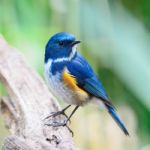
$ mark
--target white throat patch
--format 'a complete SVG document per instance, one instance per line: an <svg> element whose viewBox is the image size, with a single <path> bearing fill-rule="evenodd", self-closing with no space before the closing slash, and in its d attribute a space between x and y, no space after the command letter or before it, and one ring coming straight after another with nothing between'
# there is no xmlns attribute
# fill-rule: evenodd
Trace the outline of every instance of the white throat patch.
<svg viewBox="0 0 150 150"><path fill-rule="evenodd" d="M72 51L69 57L66 57L58 58L52 61L54 62L54 63L66 61L70 61L75 55L77 50L77 45L76 45L72 47Z"/></svg>

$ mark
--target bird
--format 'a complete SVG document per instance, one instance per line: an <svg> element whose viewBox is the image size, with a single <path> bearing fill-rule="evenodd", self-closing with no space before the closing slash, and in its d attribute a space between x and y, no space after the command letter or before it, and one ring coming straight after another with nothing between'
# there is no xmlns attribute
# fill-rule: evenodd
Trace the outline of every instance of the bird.
<svg viewBox="0 0 150 150"><path fill-rule="evenodd" d="M77 109L81 106L83 106L89 103L96 102L97 105L100 105L101 103L123 132L125 135L129 135L129 133L125 126L119 117L117 113L116 109L112 103L102 83L86 59L81 55L77 49L78 44L82 42L78 40L74 35L67 32L60 32L53 35L48 41L45 48L45 60L44 58L45 66L45 78L47 82L49 88L52 93L57 99L62 100L68 104L65 108L59 111L55 112L45 118L58 116L63 114L67 119L62 123L58 123L60 122L48 124L49 125L55 127L63 126L67 126L67 124ZM64 112L72 105L76 106L69 117Z"/></svg>

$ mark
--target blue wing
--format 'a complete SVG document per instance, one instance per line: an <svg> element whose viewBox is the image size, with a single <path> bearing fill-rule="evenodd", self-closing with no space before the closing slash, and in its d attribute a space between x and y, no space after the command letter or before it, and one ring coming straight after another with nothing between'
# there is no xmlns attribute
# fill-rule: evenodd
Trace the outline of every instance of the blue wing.
<svg viewBox="0 0 150 150"><path fill-rule="evenodd" d="M68 64L67 63L67 68L69 71L76 79L79 87L88 92L90 95L100 98L101 100L108 101L108 96L102 84L97 78L94 72L86 60L79 54L77 54L77 55L73 61Z"/></svg>
<svg viewBox="0 0 150 150"><path fill-rule="evenodd" d="M108 96L101 82L97 78L94 72L86 60L79 54L78 53L74 60L67 64L67 68L72 75L76 78L78 86L87 92L91 95L97 97L101 100L102 100L106 107L109 113L122 130L125 134L125 135L129 135L129 134L126 128L116 113L114 107L109 100Z"/></svg>

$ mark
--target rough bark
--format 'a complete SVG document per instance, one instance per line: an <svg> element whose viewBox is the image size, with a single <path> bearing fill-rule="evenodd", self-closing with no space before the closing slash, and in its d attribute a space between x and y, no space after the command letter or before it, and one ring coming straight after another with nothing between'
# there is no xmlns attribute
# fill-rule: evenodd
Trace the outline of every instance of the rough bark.
<svg viewBox="0 0 150 150"><path fill-rule="evenodd" d="M52 112L58 111L59 107L54 97L52 96L44 82L39 76L26 62L22 55L14 48L9 46L1 36L0 39L0 80L6 88L8 95L1 98L1 112L5 119L7 127L8 127L12 135L6 138L5 142L3 146L3 150L15 149L26 150L44 150L42 149L49 150L72 150L77 149L73 143L71 134L66 127L60 127L56 128L44 125L46 120L43 119ZM61 117L53 118L48 121L52 121L56 120L59 121L65 118Z"/></svg>

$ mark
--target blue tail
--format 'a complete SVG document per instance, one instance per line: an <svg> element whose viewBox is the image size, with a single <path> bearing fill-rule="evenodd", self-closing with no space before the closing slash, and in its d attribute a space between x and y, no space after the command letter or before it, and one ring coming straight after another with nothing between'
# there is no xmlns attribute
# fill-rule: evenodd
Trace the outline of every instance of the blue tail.
<svg viewBox="0 0 150 150"><path fill-rule="evenodd" d="M125 135L129 136L129 134L125 126L117 115L113 107L107 105L106 108L107 106L108 111L111 116L115 121L124 133Z"/></svg>

